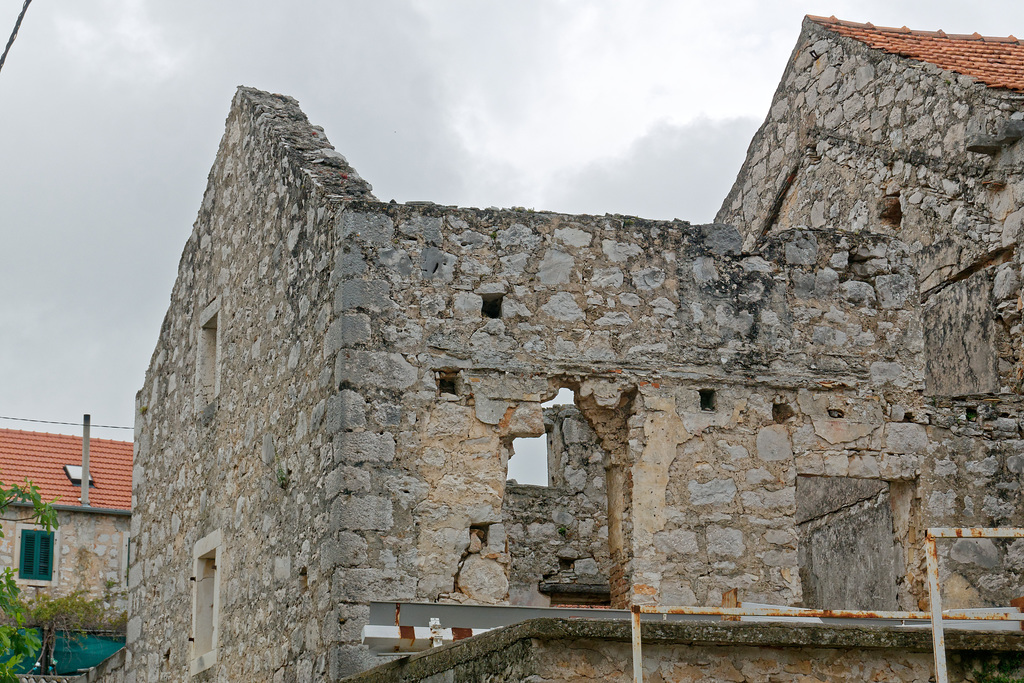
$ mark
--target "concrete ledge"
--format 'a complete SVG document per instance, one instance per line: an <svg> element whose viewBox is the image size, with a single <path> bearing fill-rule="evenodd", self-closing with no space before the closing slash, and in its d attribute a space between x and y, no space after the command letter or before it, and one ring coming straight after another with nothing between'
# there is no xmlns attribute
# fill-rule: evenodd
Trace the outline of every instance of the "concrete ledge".
<svg viewBox="0 0 1024 683"><path fill-rule="evenodd" d="M643 623L642 635L645 646L679 646L793 648L860 650L892 650L900 652L931 652L931 633L927 628L914 630L874 627L729 622L715 623ZM531 647L525 640L564 641L589 640L627 642L631 640L631 624L619 621L541 618L494 630L478 636L389 662L343 680L353 683L391 683L420 680L493 655ZM1024 633L963 631L947 631L945 635L947 651L986 652L1024 652Z"/></svg>

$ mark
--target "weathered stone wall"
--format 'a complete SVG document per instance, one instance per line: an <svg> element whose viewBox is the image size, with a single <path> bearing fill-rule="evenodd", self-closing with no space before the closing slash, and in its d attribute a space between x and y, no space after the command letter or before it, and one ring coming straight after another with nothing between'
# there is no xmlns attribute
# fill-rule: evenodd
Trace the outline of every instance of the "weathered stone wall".
<svg viewBox="0 0 1024 683"><path fill-rule="evenodd" d="M30 596L37 590L55 596L62 596L77 591L84 591L91 597L97 598L109 596L112 601L111 606L119 610L126 609L127 569L128 565L127 546L130 519L128 515L113 515L94 512L79 512L61 508L57 514L58 528L54 531L55 540L52 581L35 581L16 578L16 583ZM24 520L27 516L23 508L11 508L0 521L4 536L0 543L0 566L17 567L20 561L20 530L27 528L40 528Z"/></svg>
<svg viewBox="0 0 1024 683"><path fill-rule="evenodd" d="M333 200L368 195L369 188L328 144L321 130L310 126L292 99L239 89L193 233L185 247L170 305L137 406L127 664L129 681L190 679L193 549L198 540L219 529L225 541L217 558L220 598L218 665L192 680L269 680L286 666L303 681L329 677L331 645L342 640L343 618L331 596L331 577L336 565L348 557L330 533L330 501L346 483L341 482L330 436L323 429L327 399L335 395L330 361L324 361L324 336L332 318ZM201 315L213 303L218 306L219 395L208 401L196 377Z"/></svg>
<svg viewBox="0 0 1024 683"><path fill-rule="evenodd" d="M890 401L890 420L907 423L896 436L901 448L915 454L918 472L892 501L896 534L910 576L900 588L901 604L911 608L920 599L923 559L914 545L925 527L1021 525L1019 506L1021 441L1020 402L1022 366L1021 285L1021 200L1024 190L1020 161L1024 147L1013 140L982 153L967 150L982 134L994 134L1024 118L1021 94L989 88L969 77L876 50L807 20L764 123L752 142L739 176L716 219L741 227L746 248L761 254L773 234L794 229L845 235L870 233L890 236L889 247L901 251L917 273L911 281L902 276L895 291L885 291L894 281L877 273L886 267L887 255L869 250L851 253L850 269L876 282L880 303L895 298L921 302L914 324L920 326L924 382L914 390L927 398ZM939 545L945 598L959 605L999 604L1022 590L1020 551L1013 543L971 541Z"/></svg>
<svg viewBox="0 0 1024 683"><path fill-rule="evenodd" d="M359 641L371 599L496 603L543 601L539 584L608 580L612 603L719 604L723 593L737 587L742 600L799 605L804 597L799 566L798 477L849 477L887 482L899 604L914 607L923 597L921 526L962 505L980 518L995 508L1009 522L1022 515L1010 505L1020 462L1001 437L1018 424L1014 407L980 405L960 424L956 405L925 401L925 346L912 247L895 236L804 228L775 230L753 252L742 250L740 229L726 225L381 203L289 99L244 89L238 92L137 407L127 677L185 679L191 662L193 548L198 540L220 531L215 577L220 587L217 662L196 680L336 679L375 662ZM550 428L559 456L549 491L505 486L512 439L545 435ZM1020 585L987 551L961 548L948 552L965 582L991 575L978 598L1002 601ZM564 387L574 390L577 406L546 417L542 405ZM979 449L995 458L978 470Z"/></svg>
<svg viewBox="0 0 1024 683"><path fill-rule="evenodd" d="M927 63L894 56L836 34L808 19L774 98L769 115L751 143L745 162L716 219L742 227L747 247L753 249L760 235L794 228L893 235L906 245L918 269L917 294L926 308L925 332L929 342L929 393L943 396L1018 391L1022 381L1020 309L1020 248L1024 180L1019 163L1024 147L1017 142L992 155L967 151L968 143L979 134L995 133L1009 122L1024 119L1022 94L996 89ZM859 266L870 271L878 261L872 256Z"/></svg>

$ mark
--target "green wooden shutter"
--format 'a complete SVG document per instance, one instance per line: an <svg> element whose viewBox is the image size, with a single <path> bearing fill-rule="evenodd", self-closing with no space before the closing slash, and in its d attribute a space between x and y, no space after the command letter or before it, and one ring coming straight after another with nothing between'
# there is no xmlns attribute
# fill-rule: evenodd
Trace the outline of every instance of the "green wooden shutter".
<svg viewBox="0 0 1024 683"><path fill-rule="evenodd" d="M52 576L52 564L53 536L52 532L39 532L38 557L36 565L37 573L37 578L41 580L51 580Z"/></svg>
<svg viewBox="0 0 1024 683"><path fill-rule="evenodd" d="M19 573L19 577L23 579L34 579L36 573L37 541L36 531L32 530L25 530L22 532L21 545L21 555Z"/></svg>
<svg viewBox="0 0 1024 683"><path fill-rule="evenodd" d="M52 579L53 549L53 533L40 530L23 530L21 542L21 560L19 570L19 577L23 579L48 581Z"/></svg>

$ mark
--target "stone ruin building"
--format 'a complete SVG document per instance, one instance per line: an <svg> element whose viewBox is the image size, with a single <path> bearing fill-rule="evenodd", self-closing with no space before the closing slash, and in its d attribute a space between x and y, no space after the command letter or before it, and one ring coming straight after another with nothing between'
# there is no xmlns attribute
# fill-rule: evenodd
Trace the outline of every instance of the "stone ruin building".
<svg viewBox="0 0 1024 683"><path fill-rule="evenodd" d="M336 680L379 663L359 641L371 600L490 604L716 605L734 588L744 602L856 609L927 609L922 532L933 526L1021 526L1022 433L1021 200L1024 195L1024 47L1016 40L909 31L808 16L764 123L714 224L442 206L426 202L384 203L288 97L239 88L137 404L126 680ZM944 599L951 606L1003 605L1024 594L1024 544L965 539L939 546ZM545 435L549 444L549 487L506 482L513 440ZM831 670L812 680L865 680L874 666L894 680L927 680L928 656L914 664L902 649L846 678ZM574 392L574 406L542 408L561 388ZM711 665L743 669L720 647ZM770 679L706 674L709 681Z"/></svg>

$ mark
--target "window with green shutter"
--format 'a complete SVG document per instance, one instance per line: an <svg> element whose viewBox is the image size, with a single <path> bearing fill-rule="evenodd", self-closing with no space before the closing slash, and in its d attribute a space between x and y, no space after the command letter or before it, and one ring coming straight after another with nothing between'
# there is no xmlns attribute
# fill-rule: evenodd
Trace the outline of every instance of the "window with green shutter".
<svg viewBox="0 0 1024 683"><path fill-rule="evenodd" d="M22 579L50 581L52 577L53 543L54 536L52 532L26 529L22 531L19 575Z"/></svg>

